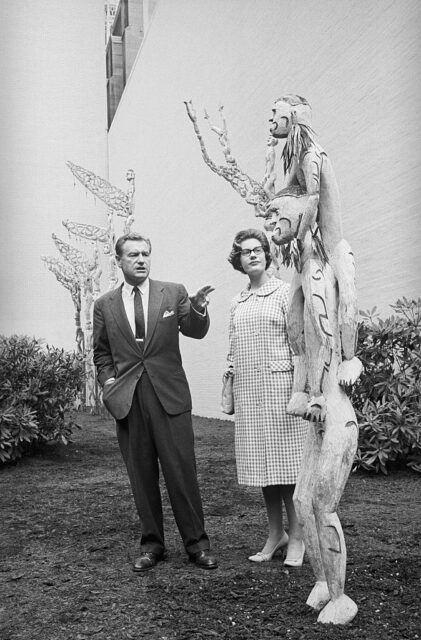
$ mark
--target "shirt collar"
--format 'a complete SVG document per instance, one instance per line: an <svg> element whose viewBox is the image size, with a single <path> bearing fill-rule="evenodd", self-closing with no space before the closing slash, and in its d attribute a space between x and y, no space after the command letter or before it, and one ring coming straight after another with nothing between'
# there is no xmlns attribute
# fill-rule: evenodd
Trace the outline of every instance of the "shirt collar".
<svg viewBox="0 0 421 640"><path fill-rule="evenodd" d="M142 283L143 284L137 285L137 287L142 295L144 297L149 295L149 278L145 278L147 279ZM131 296L134 287L125 281L124 280L123 287L123 294L126 296Z"/></svg>
<svg viewBox="0 0 421 640"><path fill-rule="evenodd" d="M243 302L247 300L252 294L259 296L265 296L269 295L275 291L280 285L281 281L276 277L272 276L266 283L262 285L259 289L251 291L250 288L250 283L246 289L241 292L239 302Z"/></svg>

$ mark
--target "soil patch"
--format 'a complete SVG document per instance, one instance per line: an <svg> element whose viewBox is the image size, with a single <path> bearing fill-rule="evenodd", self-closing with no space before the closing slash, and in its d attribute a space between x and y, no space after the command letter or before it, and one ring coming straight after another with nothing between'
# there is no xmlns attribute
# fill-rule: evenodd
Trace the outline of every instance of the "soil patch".
<svg viewBox="0 0 421 640"><path fill-rule="evenodd" d="M163 488L168 559L149 572L139 575L132 573L131 564L137 553L140 528L111 420L82 414L79 421L83 427L70 446L53 445L37 455L0 470L2 527L0 533L0 639L5 640L118 640L129 639L176 640L235 639L346 640L421 639L419 611L420 521L419 475L402 470L387 477L356 473L350 477L341 502L340 515L347 543L348 559L346 592L356 601L360 610L352 623L344 628L316 624L317 615L304 605L314 579L307 559L301 569L286 570L280 556L260 566L248 562L247 556L261 548L266 534L266 516L260 490L237 486L234 456L233 424L229 421L194 418L198 472L205 512L207 530L221 567L207 573L188 562Z"/></svg>

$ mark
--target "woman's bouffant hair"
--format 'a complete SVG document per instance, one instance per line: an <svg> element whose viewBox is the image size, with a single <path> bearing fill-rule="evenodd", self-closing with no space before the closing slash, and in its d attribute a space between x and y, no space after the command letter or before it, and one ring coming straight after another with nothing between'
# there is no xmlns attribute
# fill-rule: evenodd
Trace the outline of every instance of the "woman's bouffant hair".
<svg viewBox="0 0 421 640"><path fill-rule="evenodd" d="M228 257L228 260L235 270L245 273L245 272L241 264L241 243L246 240L253 238L260 242L264 250L266 261L266 270L272 262L269 242L265 233L257 229L250 228L238 232L234 239L231 251Z"/></svg>

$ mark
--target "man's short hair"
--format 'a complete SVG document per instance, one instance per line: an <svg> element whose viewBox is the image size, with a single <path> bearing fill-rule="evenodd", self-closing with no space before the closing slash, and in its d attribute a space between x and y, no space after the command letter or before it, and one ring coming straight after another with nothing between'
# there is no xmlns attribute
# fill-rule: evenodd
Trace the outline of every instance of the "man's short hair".
<svg viewBox="0 0 421 640"><path fill-rule="evenodd" d="M116 242L115 247L115 252L117 256L121 257L123 250L124 244L128 241L142 241L146 243L149 247L149 251L151 252L152 248L150 240L137 232L130 232L119 237Z"/></svg>

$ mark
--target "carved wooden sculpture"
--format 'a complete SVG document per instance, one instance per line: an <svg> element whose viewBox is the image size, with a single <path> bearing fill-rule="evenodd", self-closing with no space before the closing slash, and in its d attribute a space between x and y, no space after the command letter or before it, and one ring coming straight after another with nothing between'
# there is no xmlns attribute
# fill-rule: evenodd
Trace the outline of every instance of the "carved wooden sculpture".
<svg viewBox="0 0 421 640"><path fill-rule="evenodd" d="M311 109L309 103L303 98L292 94L275 101L271 123L271 135L276 138L287 138L282 154L286 179L286 187L291 186L302 187L308 197L298 228L296 239L299 247L308 232L312 232L314 245L328 260L337 280L339 291L339 307L338 314L344 358L338 369L339 382L344 386L352 384L357 380L361 372L361 362L355 357L355 348L358 310L355 283L355 267L351 249L343 237L340 197L338 187L331 163L326 153L318 143L315 134L311 128ZM268 212L276 212L277 200L273 198L268 208ZM276 230L273 239L276 243Z"/></svg>
<svg viewBox="0 0 421 640"><path fill-rule="evenodd" d="M69 266L64 263L60 262L57 258L49 256L41 256L41 258L46 264L49 270L55 275L57 280L67 289L70 291L75 310L76 339L77 353L82 354L84 353L85 343L84 335L81 324L81 289L78 275L73 267Z"/></svg>
<svg viewBox="0 0 421 640"><path fill-rule="evenodd" d="M85 405L94 409L98 404L95 368L93 362L92 307L94 300L100 295L100 282L102 271L98 243L104 244L104 253L109 256L110 267L109 288L113 289L118 283L117 268L114 252L115 239L113 213L124 218L124 233L129 233L134 220L135 173L129 169L125 175L129 185L127 194L107 181L80 166L67 162L68 166L74 175L88 190L105 203L108 207L106 228L66 220L62 222L70 234L93 243L94 251L92 258L87 256L74 247L64 242L53 233L52 237L58 249L69 265L64 264L51 257L42 257L59 282L70 290L75 307L76 337L77 351L84 355L85 363L86 384ZM84 331L82 330L81 315L82 305L84 313ZM83 291L83 306L81 293Z"/></svg>
<svg viewBox="0 0 421 640"><path fill-rule="evenodd" d="M293 337L292 346L299 357L295 368L293 395L287 409L290 413L301 415L311 421L294 497L298 517L302 525L307 553L316 578L316 583L307 600L308 605L320 612L318 621L324 623L343 624L352 620L357 612L357 606L344 592L346 565L346 549L342 528L336 511L351 469L358 442L358 431L356 417L349 399L339 382L343 348L340 328L338 283L334 271L314 242L312 231L308 230L300 245L299 259L292 257L296 269L291 287L288 326ZM296 241L305 210L309 203L309 195L290 187L277 194L275 237L287 256L292 254L285 248Z"/></svg>
<svg viewBox="0 0 421 640"><path fill-rule="evenodd" d="M344 592L346 564L346 551L343 533L336 511L351 469L357 445L358 432L355 414L344 389L356 381L362 370L361 362L355 356L357 309L354 260L350 247L343 237L339 193L331 164L310 126L311 110L307 101L299 96L288 95L275 102L266 154L266 171L262 184L248 178L248 185L253 185L253 197L249 198L233 184L234 188L254 206L256 215L265 217L265 230L271 233L271 239L280 249L284 264L296 267L291 287L288 329L292 348L297 356L293 392L287 411L311 421L294 499L303 529L306 549L317 580L306 602L319 613L318 622L343 624L352 620L357 612L357 606ZM275 194L275 148L279 138L287 139L282 154L286 188ZM229 175L206 160L204 147L191 103L185 103L201 145L202 154L210 167L229 181ZM222 136L218 135L223 146L229 149L225 122Z"/></svg>
<svg viewBox="0 0 421 640"><path fill-rule="evenodd" d="M78 223L74 223L69 220L62 222L70 232L86 239L100 242L104 244L104 253L109 256L110 269L109 280L109 290L115 288L118 282L117 267L114 255L115 236L113 214L115 213L125 219L123 233L129 233L134 220L135 175L133 170L129 169L126 173L126 179L129 184L127 194L91 171L67 161L67 165L77 180L82 183L87 190L107 205L108 209L107 218L108 223L106 229L92 225Z"/></svg>
<svg viewBox="0 0 421 640"><path fill-rule="evenodd" d="M108 224L107 228L97 226L83 223L75 223L69 220L62 221L63 226L67 229L69 233L84 239L95 243L99 242L104 244L104 254L109 256L109 290L115 288L118 282L117 269L114 253L115 236L112 221L112 214L108 212ZM99 278L98 273L94 276L94 280L97 286ZM100 264L98 259L98 265Z"/></svg>
<svg viewBox="0 0 421 640"><path fill-rule="evenodd" d="M85 363L85 405L93 408L97 406L96 382L95 369L93 361L93 342L92 309L93 301L100 294L99 283L101 272L98 249L95 243L94 256L90 258L76 248L66 243L53 233L52 237L58 249L63 256L72 266L79 280L79 287L83 294L83 304L82 304L84 319L84 345L83 352Z"/></svg>
<svg viewBox="0 0 421 640"><path fill-rule="evenodd" d="M219 128L212 124L206 110L205 113L205 118L209 121L211 129L218 135L219 141L222 146L227 165L218 165L210 158L205 146L203 139L198 126L196 113L191 100L185 102L187 113L192 123L201 148L203 159L210 169L228 181L235 190L250 204L264 211L269 200L263 188L263 185L246 174L239 166L232 154L230 149L226 122L223 116L223 106L219 109L222 121L222 128Z"/></svg>
<svg viewBox="0 0 421 640"><path fill-rule="evenodd" d="M69 161L65 162L75 177L95 196L97 197L120 216L126 218L133 216L134 204L134 174L133 170L128 170L126 174L126 178L129 183L129 188L127 194L99 176L88 170ZM125 233L130 231L131 224Z"/></svg>

